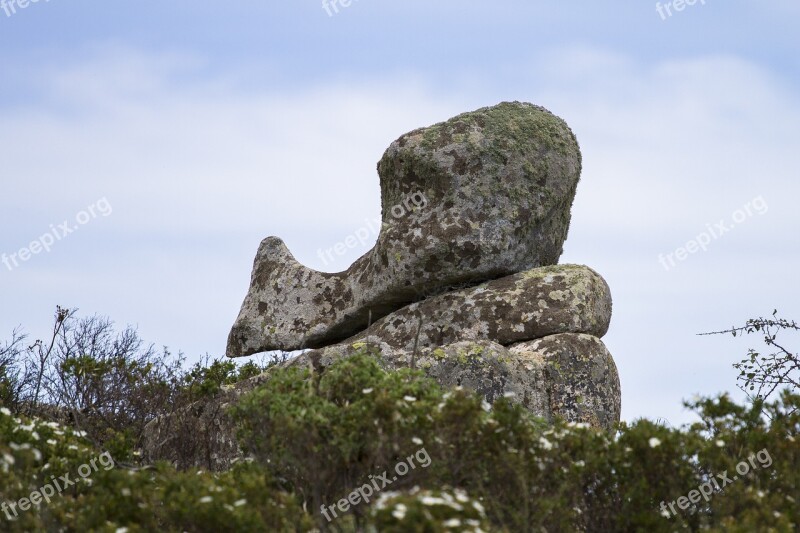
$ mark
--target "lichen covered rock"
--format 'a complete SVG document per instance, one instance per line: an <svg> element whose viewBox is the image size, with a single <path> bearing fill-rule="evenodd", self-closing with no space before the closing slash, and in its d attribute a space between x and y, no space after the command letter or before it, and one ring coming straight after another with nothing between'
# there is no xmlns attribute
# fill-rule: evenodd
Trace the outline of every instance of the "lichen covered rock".
<svg viewBox="0 0 800 533"><path fill-rule="evenodd" d="M617 369L611 356L600 339L587 334L565 333L514 344L508 347L486 340L457 342L433 348L426 347L416 352L393 348L382 342L368 348L376 351L387 369L415 367L445 388L460 387L477 392L490 405L504 397L522 405L532 413L549 421L559 418L611 430L620 418L620 387ZM243 394L270 379L271 371L238 384L177 413L151 422L146 428L143 446L147 460L168 460L180 468L197 467L224 470L244 456L236 437L235 425L227 410ZM366 348L362 343L341 343L321 349L309 351L282 366L308 366L322 373L336 362Z"/></svg>
<svg viewBox="0 0 800 533"><path fill-rule="evenodd" d="M587 333L601 338L608 331L612 307L610 291L604 279L589 267L578 265L557 265L538 268L490 281L474 287L444 293L407 306L386 316L367 329L347 341L352 343L366 341L386 344L396 349L412 350L416 347L433 347L460 341L492 340L502 345L539 338L559 333Z"/></svg>
<svg viewBox="0 0 800 533"><path fill-rule="evenodd" d="M466 113L439 124L407 133L391 144L377 165L380 177L383 225L375 247L342 273L332 274L318 272L297 263L281 239L271 236L262 242L255 259L250 287L228 340L227 356L236 357L274 349L288 350L326 346L355 334L367 327L370 313L374 321L412 302L419 293L457 284L474 284L557 262L569 227L571 206L582 166L577 140L565 122L541 107L515 101ZM399 205L404 213L400 218L392 214Z"/></svg>
<svg viewBox="0 0 800 533"><path fill-rule="evenodd" d="M342 273L319 273L298 263L278 237L263 239L255 260L250 288L228 339L227 356L236 357L274 349L290 350L314 347L284 365L309 367L318 373L355 352L367 350L391 369L416 367L445 387L462 387L478 392L489 405L506 396L547 420L561 418L611 430L620 418L620 382L615 363L600 338L608 331L612 307L609 287L599 274L582 265L557 265L569 225L571 205L580 174L581 158L576 139L563 121L539 106L515 102L485 108L403 135L388 148L379 163L383 225L375 247ZM226 468L241 454L226 407L236 402L240 394L271 378L269 372L148 426L145 448L151 459L166 458L183 466L200 465L216 469ZM187 450L180 435L194 433L197 446Z"/></svg>
<svg viewBox="0 0 800 533"><path fill-rule="evenodd" d="M612 357L600 339L592 335L580 333L563 333L505 346L488 340L461 341L432 348L427 347L415 352L394 348L384 343L378 343L369 347L379 351L384 362L393 369L412 367L423 371L445 388L460 386L481 394L489 404L504 396L523 405L533 413L551 421L558 417L574 422L581 422L596 427L611 429L619 421L621 405L619 376ZM288 364L310 366L321 372L338 360L364 347L361 343L343 343L303 354Z"/></svg>

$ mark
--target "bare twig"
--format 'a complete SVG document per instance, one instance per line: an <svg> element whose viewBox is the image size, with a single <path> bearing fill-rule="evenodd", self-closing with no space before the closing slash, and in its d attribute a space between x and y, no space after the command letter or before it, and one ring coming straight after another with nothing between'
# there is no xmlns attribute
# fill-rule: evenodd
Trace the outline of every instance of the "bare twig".
<svg viewBox="0 0 800 533"><path fill-rule="evenodd" d="M763 340L766 345L775 349L773 353L763 354L753 349L748 350L748 356L732 366L741 372L736 380L742 382L739 386L752 400L759 399L764 400L782 388L800 390L800 354L791 352L785 345L777 341L778 333L785 330L794 331L800 331L800 326L794 321L778 318L778 310L774 310L771 318L749 319L744 326L734 327L720 331L698 334L702 335L713 335L730 333L734 336L746 334L758 333L763 335Z"/></svg>

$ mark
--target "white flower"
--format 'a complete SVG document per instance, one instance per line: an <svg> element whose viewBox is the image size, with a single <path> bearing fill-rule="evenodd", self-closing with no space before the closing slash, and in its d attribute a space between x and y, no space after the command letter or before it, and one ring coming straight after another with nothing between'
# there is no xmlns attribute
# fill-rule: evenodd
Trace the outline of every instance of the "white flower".
<svg viewBox="0 0 800 533"><path fill-rule="evenodd" d="M491 406L486 400L482 400L481 405L482 409L487 412L488 412L491 410Z"/></svg>
<svg viewBox="0 0 800 533"><path fill-rule="evenodd" d="M200 498L199 502L202 503L209 503L213 501L213 498L210 496L205 496L201 498Z"/></svg>
<svg viewBox="0 0 800 533"><path fill-rule="evenodd" d="M664 507L660 512L660 514L666 518L670 518L671 516L670 512Z"/></svg>
<svg viewBox="0 0 800 533"><path fill-rule="evenodd" d="M115 533L128 533L129 529L126 527L120 527L115 530Z"/></svg>
<svg viewBox="0 0 800 533"><path fill-rule="evenodd" d="M653 448L655 448L661 444L661 443L660 439L653 437L651 438L650 438L648 442L650 447Z"/></svg>
<svg viewBox="0 0 800 533"><path fill-rule="evenodd" d="M456 518L452 518L444 522L443 525L445 527L459 527L462 525L461 524L460 520Z"/></svg>
<svg viewBox="0 0 800 533"><path fill-rule="evenodd" d="M416 397L408 395L407 395L403 397L404 400L408 402L412 402L416 401Z"/></svg>
<svg viewBox="0 0 800 533"><path fill-rule="evenodd" d="M126 497L131 496L131 491L129 488L125 487L121 489L121 494Z"/></svg>
<svg viewBox="0 0 800 533"><path fill-rule="evenodd" d="M11 411L7 408L6 407L2 407L1 409L0 407L0 413L1 413L6 416L10 416L12 415Z"/></svg>
<svg viewBox="0 0 800 533"><path fill-rule="evenodd" d="M420 502L424 505L426 505L430 506L444 504L445 502L443 499L430 496L423 496L420 500Z"/></svg>
<svg viewBox="0 0 800 533"><path fill-rule="evenodd" d="M542 447L546 450L550 450L553 448L553 444L545 438L544 437L540 437L539 442Z"/></svg>
<svg viewBox="0 0 800 533"><path fill-rule="evenodd" d="M57 441L53 439L49 439L46 441L48 445L55 446L57 443Z"/></svg>
<svg viewBox="0 0 800 533"><path fill-rule="evenodd" d="M369 393L373 392L373 388L366 388L362 390L363 395L364 394L371 394Z"/></svg>
<svg viewBox="0 0 800 533"><path fill-rule="evenodd" d="M15 464L15 460L13 456L7 453L3 453L2 455L4 462L10 465L11 465Z"/></svg>
<svg viewBox="0 0 800 533"><path fill-rule="evenodd" d="M422 445L423 443L423 442L420 438L416 437L413 437L412 440L413 443L417 445Z"/></svg>
<svg viewBox="0 0 800 533"><path fill-rule="evenodd" d="M239 507L244 505L248 502L247 501L246 499L240 499L233 503L234 507Z"/></svg>
<svg viewBox="0 0 800 533"><path fill-rule="evenodd" d="M576 461L575 465L579 467L584 467L585 465L585 461L581 460L577 461Z"/></svg>
<svg viewBox="0 0 800 533"><path fill-rule="evenodd" d="M715 442L716 446L721 448L725 446L725 442L722 440L716 440Z"/></svg>
<svg viewBox="0 0 800 533"><path fill-rule="evenodd" d="M484 507L478 502L477 501L473 501L472 504L475 509L482 515L484 515L485 511Z"/></svg>
<svg viewBox="0 0 800 533"><path fill-rule="evenodd" d="M401 520L405 517L407 511L407 507L404 504L400 503L401 504L397 504L392 512L392 514L396 519Z"/></svg>

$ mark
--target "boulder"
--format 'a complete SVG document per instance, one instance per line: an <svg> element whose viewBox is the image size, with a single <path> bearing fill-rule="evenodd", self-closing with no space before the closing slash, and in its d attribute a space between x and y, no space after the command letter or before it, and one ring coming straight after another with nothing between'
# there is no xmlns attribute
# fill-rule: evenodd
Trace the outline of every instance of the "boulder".
<svg viewBox="0 0 800 533"><path fill-rule="evenodd" d="M619 422L621 409L619 376L613 358L599 338L584 333L563 333L513 344L507 347L488 340L462 341L433 348L424 348L416 352L393 348L384 343L370 345L369 349L378 351L382 359L390 368L413 367L423 371L445 388L460 386L478 392L490 405L504 395L521 404L533 413L550 421L557 417L573 422L582 422L598 428L610 429ZM305 353L287 364L310 366L322 372L337 360L367 346L361 342L350 344L344 343Z"/></svg>
<svg viewBox="0 0 800 533"><path fill-rule="evenodd" d="M377 165L380 178L383 225L375 247L342 273L321 273L299 264L279 237L268 237L261 243L254 262L249 290L228 339L227 356L237 357L269 350L291 350L325 346L345 339L365 329L370 323L412 302L417 294L457 284L475 284L558 262L569 226L570 211L581 169L581 156L575 137L565 122L541 107L514 101L460 115L447 121L403 135L391 144Z"/></svg>
<svg viewBox="0 0 800 533"><path fill-rule="evenodd" d="M369 340L373 343L384 343L394 349L412 350L416 348L434 347L461 341L491 340L504 346L559 333L586 333L600 338L607 332L611 318L612 304L609 287L600 275L588 267L580 265L556 265L534 269L487 282L474 287L441 294L407 306L388 315L347 341L351 343Z"/></svg>
<svg viewBox="0 0 800 533"><path fill-rule="evenodd" d="M557 265L569 225L570 209L579 177L581 160L577 142L565 123L541 107L515 102L485 108L403 135L388 148L379 163L383 225L375 247L342 273L319 273L298 263L278 237L264 239L255 258L250 287L228 339L227 356L236 357L274 349L290 350L314 347L283 365L305 365L321 373L335 361L362 349L374 354L390 369L418 368L445 387L459 386L476 391L490 404L505 396L550 422L557 417L611 430L620 418L620 383L615 363L601 340L610 324L612 302L608 285L598 273L583 265ZM270 379L270 371L147 425L144 450L148 459L167 459L181 467L198 466L222 471L242 456L227 409L243 394Z"/></svg>
<svg viewBox="0 0 800 533"><path fill-rule="evenodd" d="M552 422L557 417L610 430L620 419L620 387L618 374L613 359L600 339L588 334L563 333L514 344L508 347L486 340L457 342L434 348L424 348L417 353L388 347L385 343L370 348L380 350L380 356L387 367L393 369L414 366L446 388L461 387L478 392L490 405L503 396L522 405L534 414ZM237 441L234 423L226 411L243 394L269 379L268 372L238 384L177 413L153 421L146 427L143 448L147 460L168 460L180 468L199 467L219 471L228 469L235 462L245 457ZM337 360L365 347L363 343L342 343L322 349L309 351L284 365L309 366L321 373Z"/></svg>

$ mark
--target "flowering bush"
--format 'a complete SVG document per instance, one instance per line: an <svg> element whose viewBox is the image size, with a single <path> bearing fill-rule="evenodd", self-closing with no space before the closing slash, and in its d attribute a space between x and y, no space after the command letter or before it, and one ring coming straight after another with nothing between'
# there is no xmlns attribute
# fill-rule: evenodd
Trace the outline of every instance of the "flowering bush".
<svg viewBox="0 0 800 533"><path fill-rule="evenodd" d="M375 504L372 513L372 523L377 530L386 533L428 532L433 533L480 533L490 530L483 505L471 498L462 490L448 491L425 491L415 488L405 493L395 492L384 493Z"/></svg>
<svg viewBox="0 0 800 533"><path fill-rule="evenodd" d="M612 433L573 423L545 424L506 397L489 406L480 396L460 389L444 391L417 371L387 372L369 354L361 353L338 362L320 374L298 369L279 369L269 381L241 402L236 411L244 429L243 440L274 477L287 480L286 488L308 501L321 529L328 523L319 516L319 505L339 500L358 487L369 474L390 468L423 444L432 461L428 468L416 470L391 484L392 496L406 507L402 526L398 508L380 508L370 515L364 505L352 507L352 524L358 528L376 527L414 527L428 519L422 507L408 505L417 496L402 492L415 485L434 492L448 486L463 490L485 507L492 531L589 531L760 530L791 531L800 521L796 499L800 493L800 446L795 437L800 429L800 397L786 393L777 403L738 406L724 396L689 403L701 420L685 428L668 428L643 419ZM449 508L446 520L474 519ZM443 531L438 515L427 512L438 525L419 531Z"/></svg>
<svg viewBox="0 0 800 533"><path fill-rule="evenodd" d="M217 474L198 471L180 472L165 464L143 469L127 469L115 463L109 454L93 449L84 433L50 422L17 418L6 408L0 409L0 530L12 532L47 531L108 531L117 533L143 531L308 531L312 524L311 518L303 512L295 498L277 489L257 465L243 463L228 472Z"/></svg>
<svg viewBox="0 0 800 533"><path fill-rule="evenodd" d="M444 390L416 371L385 371L369 353L359 353L320 372L289 368L276 368L267 382L244 397L236 410L243 439L257 460L240 462L228 472L177 471L166 463L135 468L113 462L112 455L94 446L86 434L50 421L16 416L5 406L0 409L0 531L315 531L588 531L796 531L800 520L800 396L784 393L776 402L738 405L725 396L696 399L686 405L699 415L696 424L674 429L642 419L609 432L573 423L545 424L506 397L489 406L479 395L460 389ZM373 496L327 522L320 514L320 505L338 502L365 483L374 483ZM392 469L413 457L419 466L394 478Z"/></svg>

